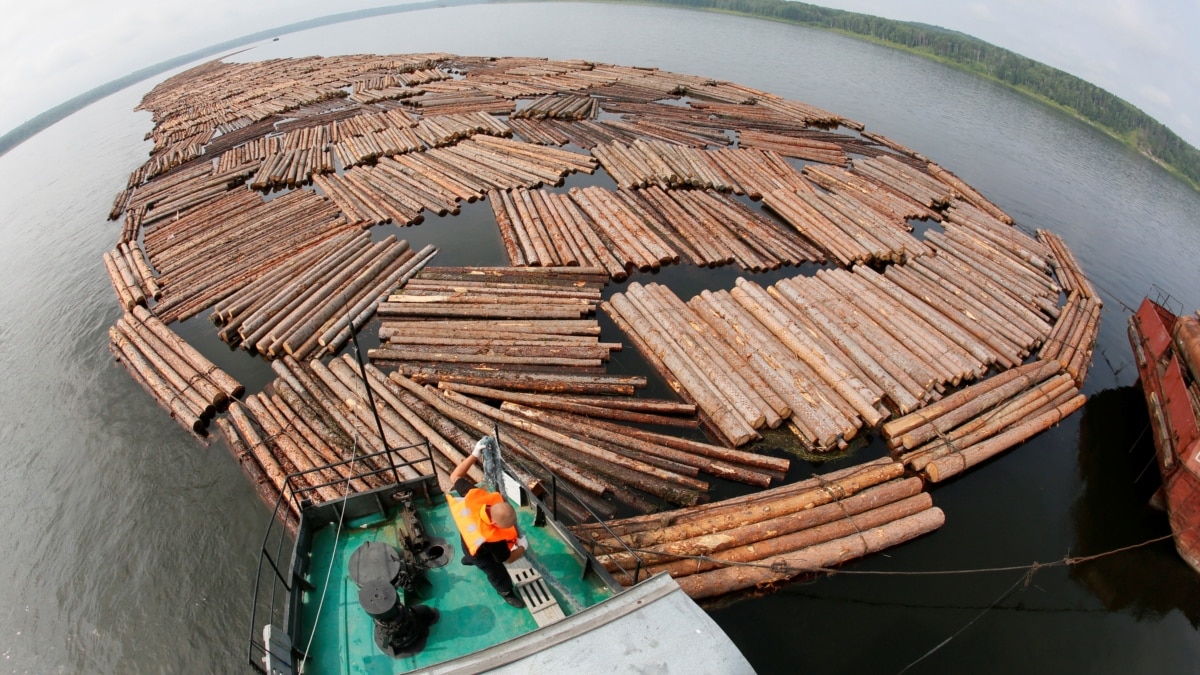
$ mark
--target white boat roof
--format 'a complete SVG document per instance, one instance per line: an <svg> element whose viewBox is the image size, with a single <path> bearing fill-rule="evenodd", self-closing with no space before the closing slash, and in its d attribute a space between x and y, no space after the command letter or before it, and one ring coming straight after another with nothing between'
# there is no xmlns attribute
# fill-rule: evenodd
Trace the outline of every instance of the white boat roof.
<svg viewBox="0 0 1200 675"><path fill-rule="evenodd" d="M549 673L612 670L626 672L694 674L698 673L751 674L754 670L738 649L706 612L686 595L669 575L664 573L554 624L485 650L415 672L442 675L485 672L504 673Z"/></svg>

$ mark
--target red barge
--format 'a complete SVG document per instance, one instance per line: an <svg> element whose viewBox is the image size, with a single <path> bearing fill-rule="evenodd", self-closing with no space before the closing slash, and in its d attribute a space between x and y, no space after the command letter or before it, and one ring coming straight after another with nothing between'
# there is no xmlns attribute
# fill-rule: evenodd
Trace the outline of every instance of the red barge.
<svg viewBox="0 0 1200 675"><path fill-rule="evenodd" d="M1200 320L1191 315L1179 316L1147 297L1129 320L1129 335L1148 408L1163 485L1160 493L1165 503L1178 552L1193 569L1200 573L1200 383Z"/></svg>

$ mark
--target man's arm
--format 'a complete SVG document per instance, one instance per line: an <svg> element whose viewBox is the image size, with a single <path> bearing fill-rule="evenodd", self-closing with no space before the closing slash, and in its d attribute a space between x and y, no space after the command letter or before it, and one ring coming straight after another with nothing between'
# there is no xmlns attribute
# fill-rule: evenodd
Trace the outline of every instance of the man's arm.
<svg viewBox="0 0 1200 675"><path fill-rule="evenodd" d="M528 544L526 538L523 536L518 536L517 545L511 550L508 558L505 562L511 563L523 557L526 552Z"/></svg>
<svg viewBox="0 0 1200 675"><path fill-rule="evenodd" d="M474 454L470 454L453 469L450 475L450 484L454 485L457 481L466 477L469 470L479 460Z"/></svg>

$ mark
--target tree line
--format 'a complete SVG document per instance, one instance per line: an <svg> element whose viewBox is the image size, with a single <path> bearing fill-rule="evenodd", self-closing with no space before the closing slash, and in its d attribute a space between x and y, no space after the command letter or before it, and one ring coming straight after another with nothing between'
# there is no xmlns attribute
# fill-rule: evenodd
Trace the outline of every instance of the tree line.
<svg viewBox="0 0 1200 675"><path fill-rule="evenodd" d="M1139 151L1187 178L1194 187L1200 187L1200 152L1164 125L1133 105L1097 86L1065 72L962 33L924 24L891 20L879 17L784 0L649 0L653 3L724 11L763 17L847 33L898 46L945 61L1006 84L1069 109L1085 119L1108 130Z"/></svg>

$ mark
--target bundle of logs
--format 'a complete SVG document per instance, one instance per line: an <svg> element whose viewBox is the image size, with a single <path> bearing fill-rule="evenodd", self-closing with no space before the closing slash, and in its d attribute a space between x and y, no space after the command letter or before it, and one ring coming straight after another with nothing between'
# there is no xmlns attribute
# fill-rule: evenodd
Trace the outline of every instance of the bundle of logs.
<svg viewBox="0 0 1200 675"><path fill-rule="evenodd" d="M310 192L296 191L267 202L251 191L235 191L202 207L193 209L174 221L161 223L145 234L144 243L151 262L161 274L157 282L162 289L162 299L155 308L155 313L168 323L193 316L263 275L301 251L352 227L331 202Z"/></svg>
<svg viewBox="0 0 1200 675"><path fill-rule="evenodd" d="M205 435L207 422L233 398L245 392L241 385L193 348L144 307L136 306L109 329L110 350L129 373L174 420L196 435Z"/></svg>
<svg viewBox="0 0 1200 675"><path fill-rule="evenodd" d="M247 173L245 169L237 167L224 171L215 171L210 161L202 161L191 167L173 172L146 184L133 188L125 204L126 212L125 226L120 241L131 242L136 240L140 232L165 219L178 217L181 213L198 207L225 196L231 186L244 181ZM116 219L111 213L109 218Z"/></svg>
<svg viewBox="0 0 1200 675"><path fill-rule="evenodd" d="M214 324L224 327L218 334L226 343L272 359L286 353L298 359L336 353L351 335L369 320L385 296L423 268L438 251L430 244L415 254L405 240L397 241L393 234L374 244L367 233L347 231L294 254L215 305L210 317Z"/></svg>
<svg viewBox="0 0 1200 675"><path fill-rule="evenodd" d="M395 480L403 480L435 472L428 462L431 455L445 490L449 470L469 453L475 440L455 428L428 426L425 405L392 385L389 389L385 375L369 365L366 369L380 421L373 415L358 365L348 355L324 365L319 359L302 364L289 357L271 362L278 377L260 394L248 396L243 403L231 403L228 418L216 420L264 503L273 506L281 492L288 496L286 476L305 471L299 489L312 489L305 497L317 502L332 500ZM312 469L387 451L392 453L358 464L351 462L319 472ZM473 479L482 478L476 468Z"/></svg>
<svg viewBox="0 0 1200 675"><path fill-rule="evenodd" d="M158 299L162 297L162 292L140 246L136 242L130 243L122 241L115 250L103 253L103 260L111 282L124 310L131 311L135 305L145 306L148 298Z"/></svg>
<svg viewBox="0 0 1200 675"><path fill-rule="evenodd" d="M670 573L692 599L702 599L748 589L763 589L802 576L810 576L846 562L894 546L939 528L944 522L944 513L933 504L919 477L905 478L903 465L887 458L741 497L660 514L575 526L572 531L588 546L619 582L631 586L635 579L662 572Z"/></svg>
<svg viewBox="0 0 1200 675"><path fill-rule="evenodd" d="M476 434L490 434L498 427L504 447L510 452L505 460L547 485L560 480L574 499L553 499L579 522L589 520L585 512L572 511L571 501L582 503L602 518L611 517L617 506L606 498L642 512L659 510L662 504L694 505L710 485L697 477L700 472L762 486L784 475L788 461L643 431L639 428L559 410L535 407L505 399L516 398L511 391L475 388L443 381L437 390L425 386L423 396L428 403ZM409 388L418 386L397 372L390 379ZM600 399L592 397L589 407L611 407ZM614 404L640 406L636 398ZM504 400L499 409L483 400Z"/></svg>
<svg viewBox="0 0 1200 675"><path fill-rule="evenodd" d="M284 187L293 187L309 182L314 174L331 173L335 170L332 155L326 148L287 150L268 155L262 162L249 182L250 188L261 190Z"/></svg>
<svg viewBox="0 0 1200 675"><path fill-rule="evenodd" d="M549 119L510 119L509 124L513 130L532 142L547 145L562 145L570 143L589 150L599 145L618 142L628 146L640 139L661 141L686 146L703 147L707 145L729 146L733 141L722 132L684 122L654 119L613 120L595 121L588 120L576 121Z"/></svg>
<svg viewBox="0 0 1200 675"><path fill-rule="evenodd" d="M997 375L961 390L917 412L884 423L882 432L892 450L902 453L900 459L914 470L922 472L929 481L938 482L956 475L1019 444L1056 424L1082 406L1086 399L1079 391L1073 378L1058 361L1038 360Z"/></svg>
<svg viewBox="0 0 1200 675"><path fill-rule="evenodd" d="M789 428L816 450L843 446L864 425L872 427L890 415L908 413L940 398L944 386L980 377L994 364L1005 369L1019 365L1034 347L1052 332L1041 306L965 273L948 254L891 266L882 275L863 266L782 280L768 289L740 278L732 292L703 292L685 304L665 287L634 283L603 306L653 366L684 399L696 403L708 430L736 446L754 440L763 424L773 427L790 418Z"/></svg>
<svg viewBox="0 0 1200 675"><path fill-rule="evenodd" d="M516 118L529 118L542 119L546 118L569 119L590 119L595 117L599 109L598 100L588 96L568 95L549 95L535 100L527 106L512 115Z"/></svg>
<svg viewBox="0 0 1200 675"><path fill-rule="evenodd" d="M930 175L903 162L891 155L882 155L877 157L855 161L852 170L856 173L871 179L928 207L939 207L947 205L955 194L953 188Z"/></svg>
<svg viewBox="0 0 1200 675"><path fill-rule="evenodd" d="M611 352L620 350L620 343L599 343L599 324L592 317L608 276L593 268L428 268L379 306L381 347L368 352L372 362L391 365L474 368L488 370L553 371L593 374L603 373Z"/></svg>
<svg viewBox="0 0 1200 675"><path fill-rule="evenodd" d="M903 220L875 210L869 206L837 194L806 186L801 189L776 190L763 196L763 203L799 232L845 266L857 263L884 262L901 262L930 252L925 244L910 234L911 227Z"/></svg>
<svg viewBox="0 0 1200 675"><path fill-rule="evenodd" d="M819 162L830 165L843 166L848 165L849 159L839 144L831 142L802 137L748 130L739 133L739 147L754 148L773 151L783 156Z"/></svg>
<svg viewBox="0 0 1200 675"><path fill-rule="evenodd" d="M695 265L714 266L735 262L744 269L759 271L821 258L806 242L739 202L711 191L646 189L609 191L598 187L572 188L568 196L544 191L493 191L488 194L512 265L582 265L603 267L615 279L624 280L630 267L649 271L682 258Z"/></svg>
<svg viewBox="0 0 1200 675"><path fill-rule="evenodd" d="M370 224L392 222L405 225L417 224L423 220L420 211L425 210L441 215L459 212L458 201L475 201L488 190L539 186L544 183L560 184L567 173L578 171L592 173L595 169L594 160L576 153L488 136L477 136L456 145L382 160L375 167L356 167L339 176L316 176L313 181L353 219Z"/></svg>
<svg viewBox="0 0 1200 675"><path fill-rule="evenodd" d="M804 187L799 172L774 152L751 149L704 150L653 140L637 140L628 145L618 142L594 146L591 151L619 186L627 189L657 185L664 189L687 186L706 188L758 197L782 184Z"/></svg>
<svg viewBox="0 0 1200 675"><path fill-rule="evenodd" d="M891 190L869 179L848 170L832 166L808 165L803 168L803 174L813 182L830 192L843 198L861 203L864 208L868 208L901 221L913 219L942 221L940 213L921 204L911 198Z"/></svg>

